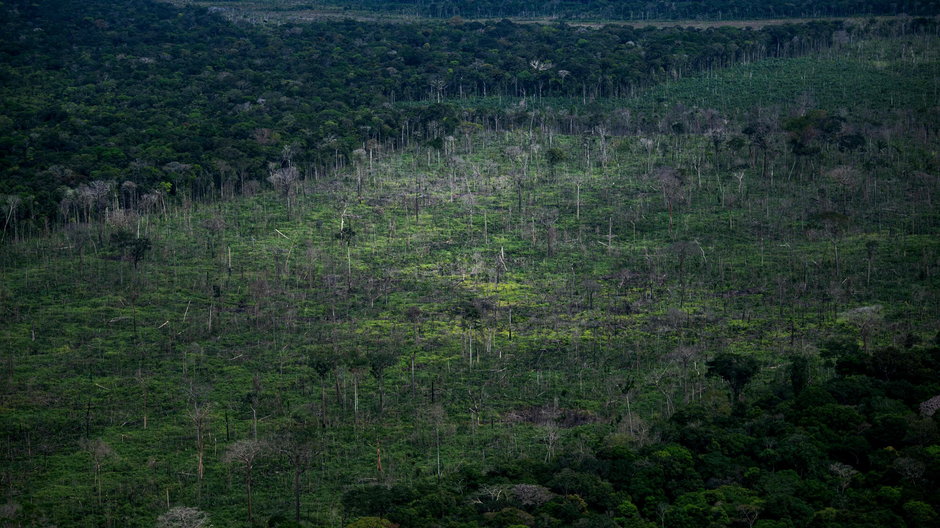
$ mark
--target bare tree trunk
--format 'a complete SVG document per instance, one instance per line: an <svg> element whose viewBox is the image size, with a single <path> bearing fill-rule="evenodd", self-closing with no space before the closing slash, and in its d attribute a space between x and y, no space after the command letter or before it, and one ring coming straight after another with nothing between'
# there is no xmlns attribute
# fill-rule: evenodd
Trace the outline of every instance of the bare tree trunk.
<svg viewBox="0 0 940 528"><path fill-rule="evenodd" d="M253 524L253 512L252 489L252 469L250 465L245 468L247 469L246 474L247 500L248 498L248 521L250 525Z"/></svg>
<svg viewBox="0 0 940 528"><path fill-rule="evenodd" d="M379 394L380 398L379 403L379 408L380 414L384 414L385 392L384 378L384 374L379 377L378 381L379 385Z"/></svg>
<svg viewBox="0 0 940 528"><path fill-rule="evenodd" d="M252 413L252 425L253 439L257 441L257 412L256 408L253 404L251 407Z"/></svg>
<svg viewBox="0 0 940 528"><path fill-rule="evenodd" d="M358 423L359 419L358 409L359 407L358 390L359 384L359 374L354 372L353 375L353 390L354 418L356 423Z"/></svg>
<svg viewBox="0 0 940 528"><path fill-rule="evenodd" d="M413 350L411 357L411 362L410 366L411 374L411 392L413 398L415 396L416 388L416 371L415 367L416 361L416 350Z"/></svg>
<svg viewBox="0 0 940 528"><path fill-rule="evenodd" d="M327 411L327 407L326 390L325 384L321 383L321 408L322 416L321 420L324 427L328 426L329 422Z"/></svg>
<svg viewBox="0 0 940 528"><path fill-rule="evenodd" d="M96 461L95 466L94 477L96 490L98 503L101 504L102 492L102 485L100 475L101 464Z"/></svg>
<svg viewBox="0 0 940 528"><path fill-rule="evenodd" d="M295 468L294 476L293 480L294 494L295 522L300 523L301 513L301 471L299 468Z"/></svg>

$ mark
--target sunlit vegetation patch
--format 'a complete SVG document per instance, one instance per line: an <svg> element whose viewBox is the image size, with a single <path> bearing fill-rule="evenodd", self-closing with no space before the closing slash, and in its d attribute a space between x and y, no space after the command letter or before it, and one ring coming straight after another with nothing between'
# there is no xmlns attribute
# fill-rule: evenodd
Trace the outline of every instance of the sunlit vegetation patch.
<svg viewBox="0 0 940 528"><path fill-rule="evenodd" d="M61 188L54 221L7 204L0 268L0 418L7 503L0 512L12 525L173 526L210 519L214 526L758 526L932 526L937 518L938 300L938 124L924 95L937 85L937 37L899 35L891 39L853 40L803 56L715 69L613 98L592 96L490 98L423 104L400 145L354 135L318 145L321 158L309 158L288 125L252 136L257 173L237 163L132 164L155 181L148 187L99 173ZM735 77L745 87L737 92L722 87Z"/></svg>

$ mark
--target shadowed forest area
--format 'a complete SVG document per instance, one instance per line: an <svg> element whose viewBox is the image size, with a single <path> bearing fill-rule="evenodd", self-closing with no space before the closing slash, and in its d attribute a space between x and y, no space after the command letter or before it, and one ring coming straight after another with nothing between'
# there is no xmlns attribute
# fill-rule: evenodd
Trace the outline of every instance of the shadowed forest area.
<svg viewBox="0 0 940 528"><path fill-rule="evenodd" d="M528 16L528 3L428 3L383 3L382 9L429 17L407 22L235 23L217 9L144 1L47 2L4 1L0 45L0 420L0 526L313 527L726 527L739 528L932 527L938 524L940 457L940 207L940 37L933 4L917 3L901 17L880 2L788 5L794 12L767 13L774 3L737 2L742 17L867 15L849 20L770 25L759 29L601 26L458 20L451 16ZM556 2L552 12L625 20L629 2ZM690 1L670 4L683 19L737 18ZM381 9L364 1L335 3L364 13ZM296 5L270 1L272 13Z"/></svg>
<svg viewBox="0 0 940 528"><path fill-rule="evenodd" d="M374 19L393 20L397 17L443 19L456 17L471 19L548 19L564 21L731 21L753 19L767 19L874 16L885 15L932 16L937 14L938 6L935 1L848 0L825 2L813 0L766 0L759 2L748 0L714 0L706 2L695 0L664 1L616 0L559 0L547 2L527 0L233 0L194 0L196 4L229 12L248 12L272 21L286 16L342 15Z"/></svg>

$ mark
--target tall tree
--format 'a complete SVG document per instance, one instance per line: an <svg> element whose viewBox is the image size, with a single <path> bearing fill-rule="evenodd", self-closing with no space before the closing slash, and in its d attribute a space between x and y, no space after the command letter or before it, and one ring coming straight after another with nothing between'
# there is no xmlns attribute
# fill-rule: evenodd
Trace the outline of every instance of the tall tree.
<svg viewBox="0 0 940 528"><path fill-rule="evenodd" d="M303 487L303 476L309 468L312 460L317 452L316 446L309 440L302 437L298 434L293 432L279 438L275 443L277 452L287 460L292 470L292 488L294 499L294 516L297 523L301 521L301 498Z"/></svg>
<svg viewBox="0 0 940 528"><path fill-rule="evenodd" d="M743 391L759 369L759 364L755 358L729 352L721 352L707 362L708 374L718 376L727 382L731 390L731 399L734 404L743 402Z"/></svg>
<svg viewBox="0 0 940 528"><path fill-rule="evenodd" d="M253 508L252 495L253 473L254 467L258 458L263 452L265 447L263 443L254 439L248 439L235 442L229 446L223 458L224 463L241 465L245 475L245 480L247 500L247 519L249 524L253 524Z"/></svg>
<svg viewBox="0 0 940 528"><path fill-rule="evenodd" d="M102 493L102 483L101 472L105 461L116 456L111 446L98 437L94 439L86 440L82 441L82 449L91 456L93 464L94 484L98 502L101 503Z"/></svg>

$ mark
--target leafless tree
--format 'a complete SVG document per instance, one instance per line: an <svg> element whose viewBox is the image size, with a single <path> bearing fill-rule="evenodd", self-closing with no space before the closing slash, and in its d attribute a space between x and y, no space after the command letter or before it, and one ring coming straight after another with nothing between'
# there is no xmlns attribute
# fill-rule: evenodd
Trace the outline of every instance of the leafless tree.
<svg viewBox="0 0 940 528"><path fill-rule="evenodd" d="M866 352L870 352L870 341L876 330L882 326L884 320L881 305L872 305L855 308L847 311L840 314L840 318L858 328L863 341L863 347Z"/></svg>
<svg viewBox="0 0 940 528"><path fill-rule="evenodd" d="M679 308L683 308L687 283L686 278L686 263L689 257L693 255L697 252L703 252L700 245L687 241L681 241L673 244L669 247L670 252L674 255L677 265L680 288Z"/></svg>
<svg viewBox="0 0 940 528"><path fill-rule="evenodd" d="M443 92L447 85L447 80L437 77L429 81L429 85L432 89L435 97L435 102L440 103L443 101Z"/></svg>
<svg viewBox="0 0 940 528"><path fill-rule="evenodd" d="M851 482L858 473L858 471L851 466L837 462L835 462L830 465L829 470L836 478L836 483L840 496L844 495L846 489L850 486Z"/></svg>
<svg viewBox="0 0 940 528"><path fill-rule="evenodd" d="M925 464L918 460L908 457L901 457L893 461L892 468L905 480L909 480L912 484L917 485L917 483L924 475L926 468Z"/></svg>
<svg viewBox="0 0 940 528"><path fill-rule="evenodd" d="M144 194L141 198L140 202L141 210L145 213L153 213L162 210L166 214L166 205L163 193L157 190L150 193Z"/></svg>
<svg viewBox="0 0 940 528"><path fill-rule="evenodd" d="M83 440L81 444L83 450L87 452L92 458L94 471L94 483L99 503L101 502L102 488L101 470L106 460L116 456L114 450L100 438Z"/></svg>
<svg viewBox="0 0 940 528"><path fill-rule="evenodd" d="M556 225L559 219L559 213L557 209L549 209L542 214L540 218L540 223L544 226L546 234L546 256L550 258L554 255L556 245L558 237L558 231Z"/></svg>
<svg viewBox="0 0 940 528"><path fill-rule="evenodd" d="M544 61L536 59L530 61L530 65L535 71L539 72L543 72L552 69L554 66L551 61Z"/></svg>
<svg viewBox="0 0 940 528"><path fill-rule="evenodd" d="M746 504L738 504L736 508L737 511L740 515L740 520L744 521L747 524L748 528L752 528L756 523L758 518L763 510L763 505L759 503L748 503Z"/></svg>
<svg viewBox="0 0 940 528"><path fill-rule="evenodd" d="M432 381L432 405L428 413L428 417L434 425L435 433L436 461L436 473L439 480L441 478L443 470L441 460L441 426L446 422L446 412L440 404L433 404L433 390L434 386Z"/></svg>
<svg viewBox="0 0 940 528"><path fill-rule="evenodd" d="M927 417L932 417L940 408L940 394L921 403L919 407L922 416Z"/></svg>
<svg viewBox="0 0 940 528"><path fill-rule="evenodd" d="M247 498L247 515L249 524L253 523L253 513L252 496L253 470L257 460L264 450L264 444L258 440L250 439L246 439L234 443L229 446L223 458L224 463L241 465L245 473L245 479Z"/></svg>
<svg viewBox="0 0 940 528"><path fill-rule="evenodd" d="M658 148L657 142L650 138L642 137L638 140L640 144L646 152L647 156L647 172L652 172L653 168L653 163L656 152Z"/></svg>
<svg viewBox="0 0 940 528"><path fill-rule="evenodd" d="M212 526L207 513L196 508L188 507L174 507L159 517L156 523L156 528L211 528Z"/></svg>
<svg viewBox="0 0 940 528"><path fill-rule="evenodd" d="M137 203L137 198L138 186L133 182L128 180L123 182L120 187L122 207L129 209L135 208Z"/></svg>
<svg viewBox="0 0 940 528"><path fill-rule="evenodd" d="M274 187L286 200L287 207L289 212L292 210L293 200L292 200L296 190L296 185L299 179L299 170L294 166L279 166L275 163L276 168L271 168L270 173L267 179Z"/></svg>
<svg viewBox="0 0 940 528"><path fill-rule="evenodd" d="M659 186L662 192L664 200L667 206L669 214L669 232L672 233L673 225L673 211L675 203L678 202L681 197L683 181L679 172L676 168L664 166L654 170L653 175L655 181Z"/></svg>
<svg viewBox="0 0 940 528"><path fill-rule="evenodd" d="M539 485L531 484L518 484L513 486L510 490L512 497L524 506L533 506L538 507L552 499L555 495L549 489Z"/></svg>
<svg viewBox="0 0 940 528"><path fill-rule="evenodd" d="M721 117L717 111L709 109L704 111L705 136L711 141L714 151L714 166L716 171L721 171L721 159L720 154L722 144L727 140L728 132L727 128L728 124L728 120Z"/></svg>
<svg viewBox="0 0 940 528"><path fill-rule="evenodd" d="M508 494L508 485L502 484L487 484L480 487L480 495L487 498L493 502L498 502L503 501Z"/></svg>
<svg viewBox="0 0 940 528"><path fill-rule="evenodd" d="M15 224L17 208L18 209L22 202L21 198L17 195L8 195L3 197L3 205L5 219L3 228L0 234L0 242L4 241L7 230L12 220Z"/></svg>
<svg viewBox="0 0 940 528"><path fill-rule="evenodd" d="M93 213L97 214L107 206L108 197L113 187L113 182L107 181L95 180L87 184L82 184L77 189L78 201L82 205L86 222L90 222Z"/></svg>
<svg viewBox="0 0 940 528"><path fill-rule="evenodd" d="M560 433L557 424L552 421L550 421L543 424L543 431L544 435L543 440L546 446L546 453L544 461L547 462L551 461L554 457L556 444L560 437Z"/></svg>
<svg viewBox="0 0 940 528"><path fill-rule="evenodd" d="M207 403L194 403L192 408L189 412L189 417L193 424L196 436L197 458L197 476L200 484L204 476L204 461L205 441L206 431L209 425L211 404Z"/></svg>

